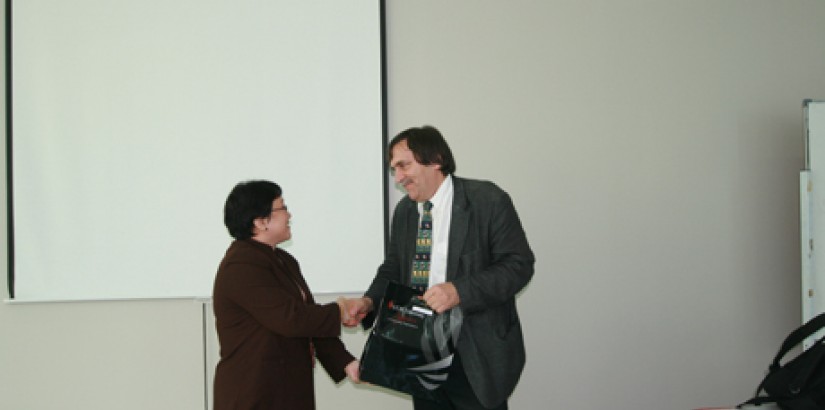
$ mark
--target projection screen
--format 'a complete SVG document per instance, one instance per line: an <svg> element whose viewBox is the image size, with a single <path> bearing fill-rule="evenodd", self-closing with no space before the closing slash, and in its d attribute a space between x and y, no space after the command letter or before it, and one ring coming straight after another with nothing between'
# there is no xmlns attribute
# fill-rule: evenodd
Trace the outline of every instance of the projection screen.
<svg viewBox="0 0 825 410"><path fill-rule="evenodd" d="M14 300L83 300L186 297L209 297L219 261L232 240L223 225L223 203L237 181L267 178L280 184L292 216L292 239L281 246L298 258L313 292L359 292L366 288L383 256L384 234L383 147L380 2L372 0L143 0L28 0L11 2L9 106L11 169L9 197Z"/></svg>

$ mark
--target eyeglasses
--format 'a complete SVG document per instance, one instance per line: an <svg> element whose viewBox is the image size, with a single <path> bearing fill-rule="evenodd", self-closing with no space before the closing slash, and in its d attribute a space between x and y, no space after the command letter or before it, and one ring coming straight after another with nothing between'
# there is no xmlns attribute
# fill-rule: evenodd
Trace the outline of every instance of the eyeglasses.
<svg viewBox="0 0 825 410"><path fill-rule="evenodd" d="M279 211L287 211L288 209L287 205L282 207L274 208L271 210L271 214L272 213Z"/></svg>

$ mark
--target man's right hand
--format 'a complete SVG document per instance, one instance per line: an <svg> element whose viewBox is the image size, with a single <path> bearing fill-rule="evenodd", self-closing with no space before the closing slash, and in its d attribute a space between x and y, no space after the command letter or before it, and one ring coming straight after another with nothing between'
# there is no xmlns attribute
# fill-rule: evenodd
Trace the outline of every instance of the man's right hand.
<svg viewBox="0 0 825 410"><path fill-rule="evenodd" d="M353 327L359 324L370 311L372 310L373 304L371 299L366 297L359 298L339 298L338 301L339 305L342 309L342 324L347 327Z"/></svg>

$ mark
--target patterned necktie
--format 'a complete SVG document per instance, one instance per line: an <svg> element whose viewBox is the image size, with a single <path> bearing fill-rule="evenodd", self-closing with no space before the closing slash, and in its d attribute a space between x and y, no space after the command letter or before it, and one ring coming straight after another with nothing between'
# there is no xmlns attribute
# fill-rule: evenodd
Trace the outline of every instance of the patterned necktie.
<svg viewBox="0 0 825 410"><path fill-rule="evenodd" d="M429 282L430 260L432 244L432 216L431 212L432 206L432 202L426 201L423 206L424 211L421 220L416 241L415 253L413 262L411 284L413 288L422 292L426 290Z"/></svg>

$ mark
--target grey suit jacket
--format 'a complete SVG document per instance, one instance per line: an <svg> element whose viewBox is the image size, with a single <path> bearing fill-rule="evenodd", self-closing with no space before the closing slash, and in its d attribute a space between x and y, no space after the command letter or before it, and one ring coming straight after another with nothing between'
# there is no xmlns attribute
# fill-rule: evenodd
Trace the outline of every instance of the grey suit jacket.
<svg viewBox="0 0 825 410"><path fill-rule="evenodd" d="M447 264L447 280L455 285L460 297L459 308L463 311L464 321L458 342L458 353L471 386L482 404L493 408L506 400L515 388L525 363L525 348L515 300L516 294L525 287L533 275L535 259L513 204L508 194L491 182L466 179L453 176L454 194ZM376 303L380 303L387 280L409 285L419 215L415 202L405 196L395 208L391 228L390 242L385 259L366 294ZM363 324L371 326L373 317L368 317Z"/></svg>

